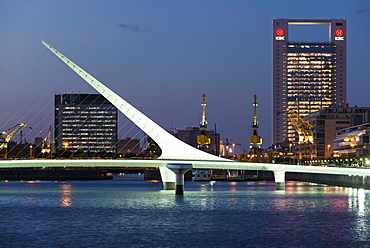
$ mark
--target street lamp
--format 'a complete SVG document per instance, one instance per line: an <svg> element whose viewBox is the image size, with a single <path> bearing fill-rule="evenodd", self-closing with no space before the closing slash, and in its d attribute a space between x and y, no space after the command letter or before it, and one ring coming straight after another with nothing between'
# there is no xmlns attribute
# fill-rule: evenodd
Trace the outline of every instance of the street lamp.
<svg viewBox="0 0 370 248"><path fill-rule="evenodd" d="M63 143L63 148L66 149L68 148L69 144L68 142L63 142L62 145Z"/></svg>
<svg viewBox="0 0 370 248"><path fill-rule="evenodd" d="M330 149L331 145L329 143L327 146L327 158L328 158L332 157L330 155Z"/></svg>
<svg viewBox="0 0 370 248"><path fill-rule="evenodd" d="M30 158L33 158L33 146L31 145L29 146L30 152Z"/></svg>

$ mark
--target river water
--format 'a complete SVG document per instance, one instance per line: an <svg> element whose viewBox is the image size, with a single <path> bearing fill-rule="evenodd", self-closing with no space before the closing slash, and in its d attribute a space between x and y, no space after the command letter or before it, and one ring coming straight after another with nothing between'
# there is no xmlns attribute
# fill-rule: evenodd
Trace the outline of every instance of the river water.
<svg viewBox="0 0 370 248"><path fill-rule="evenodd" d="M161 182L152 182L125 177L121 179L102 181L69 181L63 182L41 181L24 182L14 181L0 181L0 247L370 247L370 191L359 189L329 186L298 182L287 182L285 191L275 191L274 182L185 182L185 193L183 197L174 195L174 191L163 191Z"/></svg>

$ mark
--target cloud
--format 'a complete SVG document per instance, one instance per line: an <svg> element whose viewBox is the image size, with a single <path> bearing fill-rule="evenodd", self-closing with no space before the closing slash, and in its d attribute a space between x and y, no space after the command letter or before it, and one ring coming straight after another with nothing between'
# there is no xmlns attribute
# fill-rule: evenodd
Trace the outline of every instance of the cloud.
<svg viewBox="0 0 370 248"><path fill-rule="evenodd" d="M370 12L370 9L360 8L362 9L357 9L356 12L356 14L361 14L365 13Z"/></svg>
<svg viewBox="0 0 370 248"><path fill-rule="evenodd" d="M141 32L141 30L139 26L137 25L131 25L123 24L119 24L119 28L120 26L121 28L129 30L133 32Z"/></svg>

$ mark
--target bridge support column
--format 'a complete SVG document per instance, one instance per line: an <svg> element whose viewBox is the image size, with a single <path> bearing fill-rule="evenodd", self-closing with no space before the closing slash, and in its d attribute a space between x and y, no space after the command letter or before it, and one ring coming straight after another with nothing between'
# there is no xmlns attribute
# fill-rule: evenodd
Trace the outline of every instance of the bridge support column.
<svg viewBox="0 0 370 248"><path fill-rule="evenodd" d="M166 167L175 173L175 177L176 189L175 194L178 195L183 195L184 193L184 174L193 167L192 166L191 164L179 164L173 163L175 164L167 164Z"/></svg>
<svg viewBox="0 0 370 248"><path fill-rule="evenodd" d="M176 180L174 172L173 172L169 169L166 167L159 167L160 172L163 186L164 188L164 190L175 190L175 182Z"/></svg>
<svg viewBox="0 0 370 248"><path fill-rule="evenodd" d="M285 188L285 171L273 171L274 173L275 182L276 186L276 190L284 190Z"/></svg>

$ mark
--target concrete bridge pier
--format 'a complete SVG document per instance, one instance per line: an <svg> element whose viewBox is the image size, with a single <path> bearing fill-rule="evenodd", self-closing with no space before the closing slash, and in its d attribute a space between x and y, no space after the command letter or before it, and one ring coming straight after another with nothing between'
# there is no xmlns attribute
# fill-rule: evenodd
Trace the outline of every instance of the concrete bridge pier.
<svg viewBox="0 0 370 248"><path fill-rule="evenodd" d="M164 190L175 190L175 184L176 178L174 172L173 172L169 169L166 167L159 167L160 172L163 186L164 188Z"/></svg>
<svg viewBox="0 0 370 248"><path fill-rule="evenodd" d="M184 193L184 174L189 170L192 168L192 164L188 164L170 163L172 164L167 164L166 167L175 173L175 177L176 189L175 194L178 195L183 195Z"/></svg>
<svg viewBox="0 0 370 248"><path fill-rule="evenodd" d="M273 171L275 180L276 188L276 190L284 190L285 188L285 171Z"/></svg>

